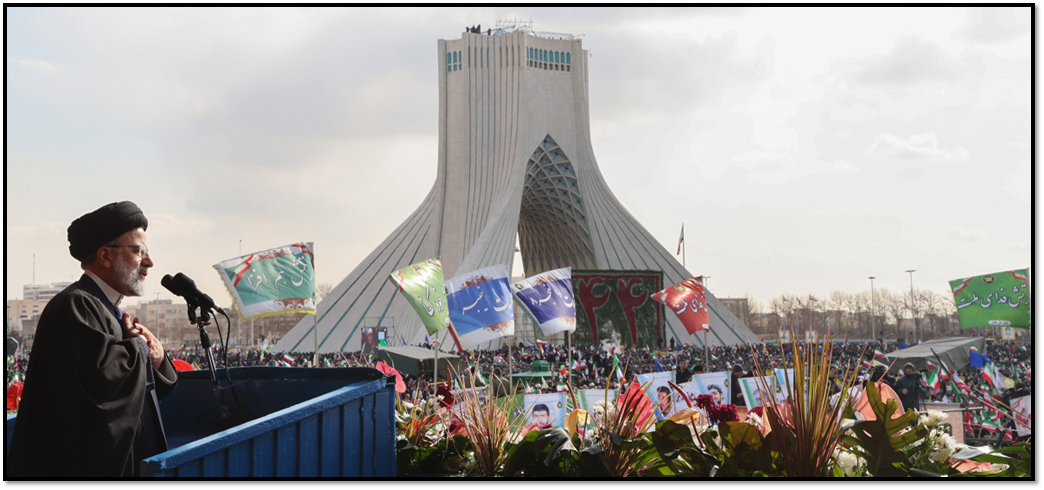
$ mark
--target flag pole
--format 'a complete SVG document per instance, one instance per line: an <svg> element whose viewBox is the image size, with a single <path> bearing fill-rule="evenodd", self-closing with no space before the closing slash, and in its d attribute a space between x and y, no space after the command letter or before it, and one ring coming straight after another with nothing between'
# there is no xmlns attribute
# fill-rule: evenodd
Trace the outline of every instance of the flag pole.
<svg viewBox="0 0 1044 490"><path fill-rule="evenodd" d="M317 319L317 306L315 311L313 313L314 324L313 328L315 345L315 349L313 357L313 367L319 367L318 362L318 335L317 330L318 326Z"/></svg>
<svg viewBox="0 0 1044 490"><path fill-rule="evenodd" d="M439 334L438 330L435 334L435 352L433 372L433 383L437 384L438 364L439 347L438 346L439 342L438 338Z"/></svg>
<svg viewBox="0 0 1044 490"><path fill-rule="evenodd" d="M568 362L567 379L567 383L572 391L572 373L573 369L572 364L572 337L568 331L565 332L566 336L568 353Z"/></svg>
<svg viewBox="0 0 1044 490"><path fill-rule="evenodd" d="M703 341L704 345L704 368L705 372L711 371L709 353L709 348L707 342L707 332L709 331L709 327L708 329L704 330L704 337Z"/></svg>

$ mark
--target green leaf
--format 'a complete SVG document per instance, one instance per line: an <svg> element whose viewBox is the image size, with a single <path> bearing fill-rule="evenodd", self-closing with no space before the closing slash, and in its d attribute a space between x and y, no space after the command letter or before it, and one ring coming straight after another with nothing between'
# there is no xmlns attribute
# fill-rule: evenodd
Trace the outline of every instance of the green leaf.
<svg viewBox="0 0 1044 490"><path fill-rule="evenodd" d="M896 466L896 464L904 465L908 463L906 455L892 446L890 436L884 427L884 423L879 420L872 421L862 421L851 428L859 441L862 455L867 462L868 471L876 477L893 477L906 476L906 472L902 470L904 466Z"/></svg>
<svg viewBox="0 0 1044 490"><path fill-rule="evenodd" d="M841 478L845 477L844 473L840 466L836 464L835 464L832 470L832 476L836 478Z"/></svg>
<svg viewBox="0 0 1044 490"><path fill-rule="evenodd" d="M547 454L543 461L546 466L550 466L555 459L564 451L578 452L576 448L572 443L569 434L563 427L552 427L552 428L541 430L534 444L535 455Z"/></svg>

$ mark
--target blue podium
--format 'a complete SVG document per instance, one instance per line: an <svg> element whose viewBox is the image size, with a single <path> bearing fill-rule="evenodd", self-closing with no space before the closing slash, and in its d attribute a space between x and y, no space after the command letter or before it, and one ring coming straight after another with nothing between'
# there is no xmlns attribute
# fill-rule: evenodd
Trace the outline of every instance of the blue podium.
<svg viewBox="0 0 1044 490"><path fill-rule="evenodd" d="M246 478L251 477L396 477L394 379L372 368L312 368L246 367L218 370L222 401L228 411L218 410L209 371L180 372L178 387L161 403L169 450L141 461L141 475L148 477ZM7 446L17 417L10 415L7 419Z"/></svg>

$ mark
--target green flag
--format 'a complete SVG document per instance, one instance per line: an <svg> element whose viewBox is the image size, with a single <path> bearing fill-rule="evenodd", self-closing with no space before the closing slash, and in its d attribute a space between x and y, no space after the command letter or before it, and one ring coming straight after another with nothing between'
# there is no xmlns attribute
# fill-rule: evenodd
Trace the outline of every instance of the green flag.
<svg viewBox="0 0 1044 490"><path fill-rule="evenodd" d="M224 261L214 265L234 301L234 305L243 320L289 313L315 313L315 280L313 243L303 242L258 252Z"/></svg>
<svg viewBox="0 0 1044 490"><path fill-rule="evenodd" d="M1018 328L1030 328L1030 292L1027 269L1020 269L954 280L949 282L958 311L961 328L1008 326Z"/></svg>
<svg viewBox="0 0 1044 490"><path fill-rule="evenodd" d="M389 279L399 290L418 313L429 335L437 332L450 324L447 302L444 287L444 277L440 257L416 263L391 273Z"/></svg>

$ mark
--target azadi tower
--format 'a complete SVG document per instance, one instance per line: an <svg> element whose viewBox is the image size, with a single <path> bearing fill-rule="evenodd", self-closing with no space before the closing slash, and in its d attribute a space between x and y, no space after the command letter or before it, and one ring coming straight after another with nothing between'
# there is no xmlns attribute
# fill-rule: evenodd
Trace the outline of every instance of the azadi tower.
<svg viewBox="0 0 1044 490"><path fill-rule="evenodd" d="M517 235L527 277L543 271L570 266L576 269L663 270L665 287L693 276L646 231L615 197L599 171L590 137L588 57L580 41L567 34L540 33L514 28L500 29L492 35L463 32L462 39L438 41L439 77L439 148L437 179L417 209L318 304L319 352L360 350L362 327L394 324L388 330L389 344L422 342L426 333L416 313L388 280L389 273L416 262L440 255L446 278L500 263L512 264ZM709 345L732 345L761 342L722 302L707 294L711 329L708 335ZM307 316L276 345L278 351L312 351L314 318ZM666 310L666 341L674 336L676 342L702 345L703 334L689 335L673 313Z"/></svg>

